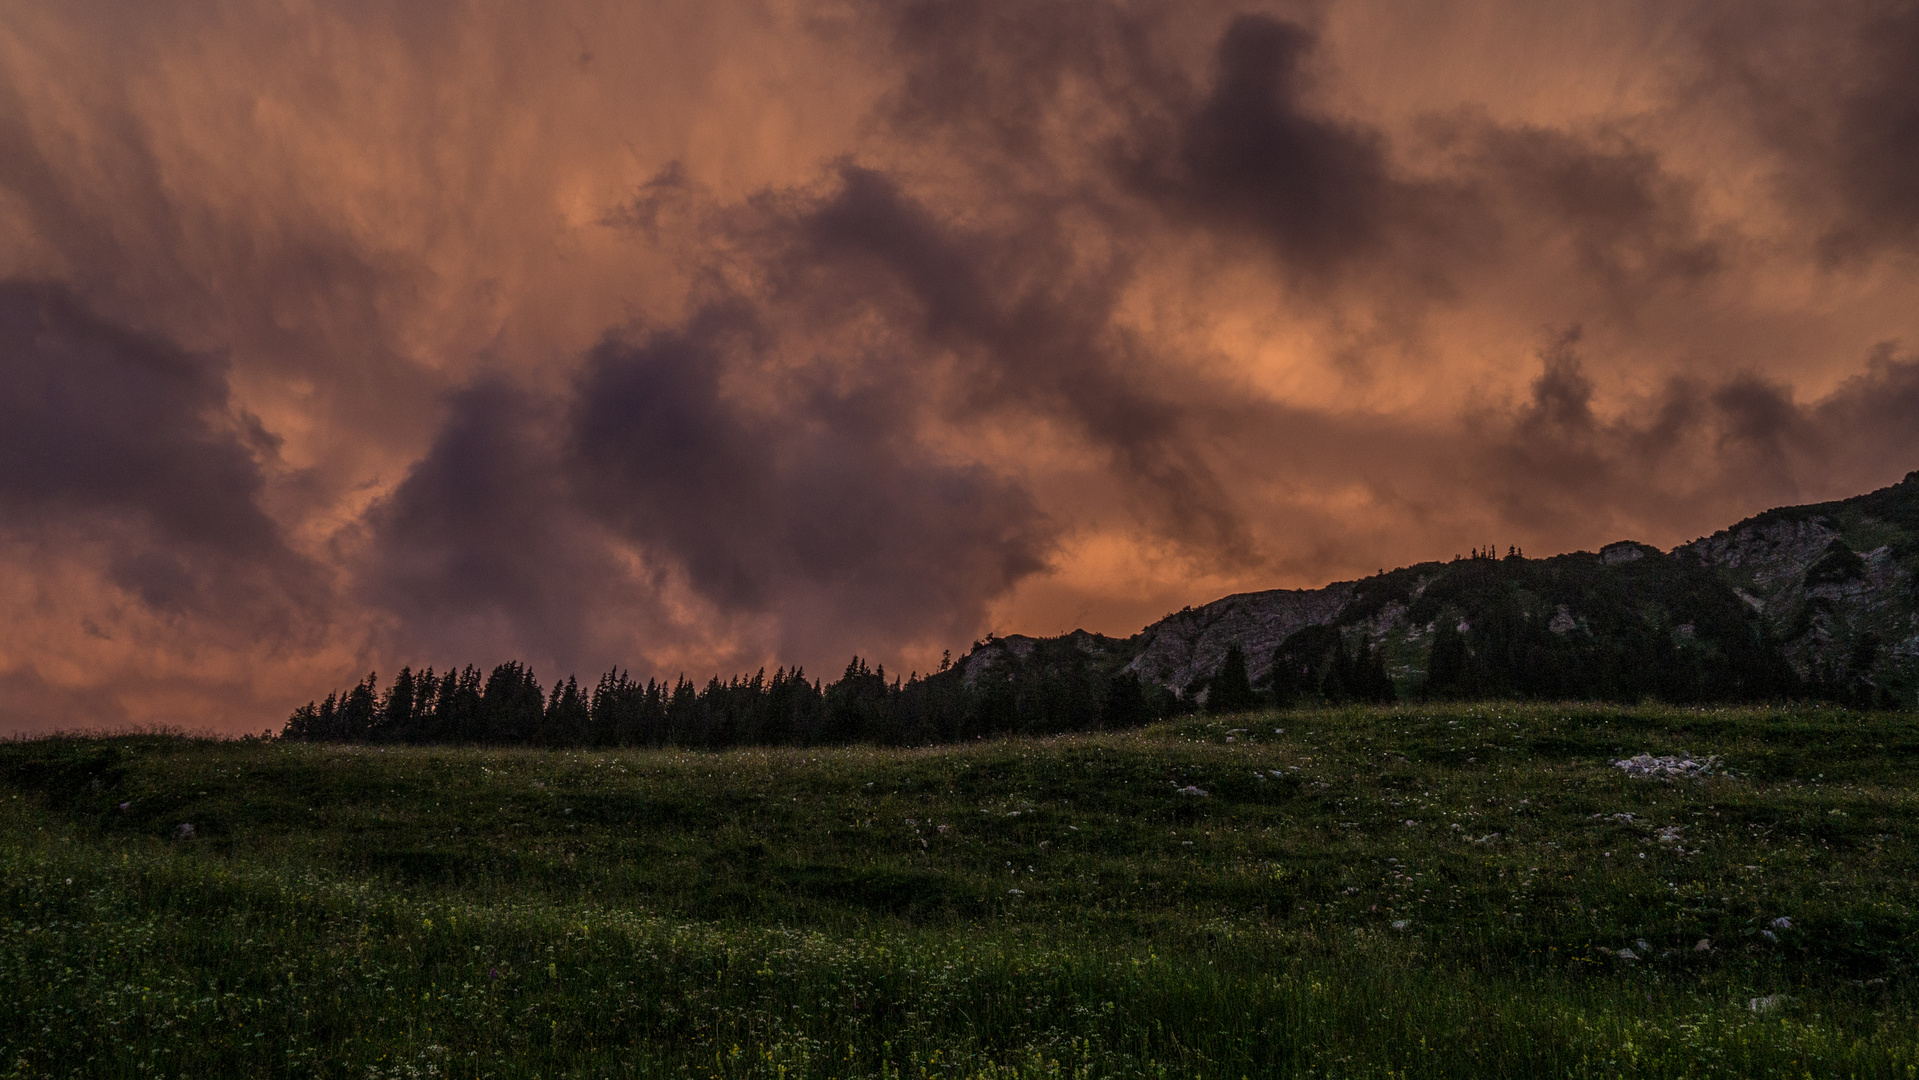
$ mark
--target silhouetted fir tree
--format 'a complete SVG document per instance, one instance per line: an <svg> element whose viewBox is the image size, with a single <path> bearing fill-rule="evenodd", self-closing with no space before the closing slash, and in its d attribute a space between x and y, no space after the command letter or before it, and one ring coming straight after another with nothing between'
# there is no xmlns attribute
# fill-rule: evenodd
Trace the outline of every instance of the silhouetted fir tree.
<svg viewBox="0 0 1919 1080"><path fill-rule="evenodd" d="M697 745L699 733L699 705L697 687L681 673L666 704L664 723L665 741L681 745Z"/></svg>
<svg viewBox="0 0 1919 1080"><path fill-rule="evenodd" d="M1443 619L1435 632L1428 659L1428 667L1424 690L1429 697L1453 697L1458 695L1465 678L1467 659L1467 648L1464 636L1451 621Z"/></svg>
<svg viewBox="0 0 1919 1080"><path fill-rule="evenodd" d="M431 732L437 722L437 706L439 695L440 680L431 666L415 677L413 714L409 730L401 740L410 743L424 743L432 741Z"/></svg>
<svg viewBox="0 0 1919 1080"><path fill-rule="evenodd" d="M1242 649L1234 642L1228 648L1219 668L1210 680L1206 705L1208 711L1216 714L1250 710L1259 704L1259 699L1250 682Z"/></svg>
<svg viewBox="0 0 1919 1080"><path fill-rule="evenodd" d="M412 731L414 718L415 680L410 668L403 666L391 687L380 698L375 711L376 717L370 734L374 741L391 742L407 741Z"/></svg>
<svg viewBox="0 0 1919 1080"><path fill-rule="evenodd" d="M281 737L294 740L307 741L316 741L319 737L318 733L319 729L318 709L315 702L311 701L304 705L297 707L289 717L283 728Z"/></svg>
<svg viewBox="0 0 1919 1080"><path fill-rule="evenodd" d="M1395 702L1398 696L1395 686L1386 668L1384 650L1369 640L1361 643L1355 652L1349 668L1350 673L1349 692L1354 699L1374 704L1387 704Z"/></svg>
<svg viewBox="0 0 1919 1080"><path fill-rule="evenodd" d="M868 668L864 660L856 655L849 662L839 681L825 689L825 740L832 742L849 742L877 736L887 691L883 670L876 672Z"/></svg>
<svg viewBox="0 0 1919 1080"><path fill-rule="evenodd" d="M544 745L564 747L589 745L591 720L587 702L580 692L575 677L569 676L564 682L556 681L548 698L540 742Z"/></svg>
<svg viewBox="0 0 1919 1080"><path fill-rule="evenodd" d="M483 739L481 675L476 666L468 665L460 671L457 678L450 670L443 680L437 700L432 729L434 740L470 745Z"/></svg>
<svg viewBox="0 0 1919 1080"><path fill-rule="evenodd" d="M1265 681L1272 691L1276 702L1282 706L1293 706L1303 698L1324 694L1328 677L1333 676L1335 689L1344 686L1343 673L1334 674L1342 648L1342 637L1334 626L1314 625L1301 628L1289 635L1275 650L1270 669Z"/></svg>
<svg viewBox="0 0 1919 1080"><path fill-rule="evenodd" d="M345 741L366 741L371 734L378 706L376 673L369 673L365 679L350 690L340 704L334 724L338 739Z"/></svg>
<svg viewBox="0 0 1919 1080"><path fill-rule="evenodd" d="M1152 707L1136 674L1123 669L1108 678L1105 697L1101 704L1100 727L1110 729L1123 729L1146 723L1155 718Z"/></svg>
<svg viewBox="0 0 1919 1080"><path fill-rule="evenodd" d="M532 671L520 662L507 662L497 666L489 676L480 696L478 741L489 744L510 745L537 745L544 716L546 696Z"/></svg>
<svg viewBox="0 0 1919 1080"><path fill-rule="evenodd" d="M1354 665L1352 657L1342 641L1334 644L1319 685L1319 695L1330 703L1345 703L1353 697Z"/></svg>

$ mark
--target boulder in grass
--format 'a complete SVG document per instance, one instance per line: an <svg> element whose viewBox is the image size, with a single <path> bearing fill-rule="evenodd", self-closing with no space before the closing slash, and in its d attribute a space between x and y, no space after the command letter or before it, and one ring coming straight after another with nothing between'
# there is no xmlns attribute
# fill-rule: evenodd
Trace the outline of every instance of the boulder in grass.
<svg viewBox="0 0 1919 1080"><path fill-rule="evenodd" d="M1702 778L1706 776L1726 773L1718 757L1712 756L1696 759L1689 756L1659 756L1643 753L1633 757L1616 760L1611 764L1631 777L1667 779L1678 777Z"/></svg>

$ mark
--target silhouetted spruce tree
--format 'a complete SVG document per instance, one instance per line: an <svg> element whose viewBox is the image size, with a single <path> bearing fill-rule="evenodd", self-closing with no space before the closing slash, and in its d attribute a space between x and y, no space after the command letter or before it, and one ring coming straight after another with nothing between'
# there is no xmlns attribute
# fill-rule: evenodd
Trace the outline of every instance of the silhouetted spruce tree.
<svg viewBox="0 0 1919 1080"><path fill-rule="evenodd" d="M678 745L696 745L700 734L698 690L696 686L682 673L677 679L665 709L664 740Z"/></svg>
<svg viewBox="0 0 1919 1080"><path fill-rule="evenodd" d="M1258 696L1251 685L1247 672L1243 651L1236 642L1228 647L1220 666L1210 681L1206 705L1208 711L1216 714L1250 710L1259 704Z"/></svg>
<svg viewBox="0 0 1919 1080"><path fill-rule="evenodd" d="M580 692L575 677L569 676L564 682L556 681L548 698L541 741L545 745L561 747L575 747L587 745L589 737L590 715L587 702Z"/></svg>
<svg viewBox="0 0 1919 1080"><path fill-rule="evenodd" d="M544 716L546 696L532 671L518 662L507 662L497 666L489 676L480 697L480 733L478 741L502 745L537 745Z"/></svg>
<svg viewBox="0 0 1919 1080"><path fill-rule="evenodd" d="M1468 657L1467 647L1463 634L1446 618L1442 617L1429 653L1427 676L1424 689L1427 696L1442 697L1457 696L1465 680Z"/></svg>
<svg viewBox="0 0 1919 1080"><path fill-rule="evenodd" d="M319 719L318 708L315 702L312 701L296 708L283 727L280 737L291 740L310 741L318 739Z"/></svg>
<svg viewBox="0 0 1919 1080"><path fill-rule="evenodd" d="M342 701L335 720L336 737L344 741L367 741L372 730L378 705L377 682L375 673L369 673L365 679L350 690Z"/></svg>
<svg viewBox="0 0 1919 1080"><path fill-rule="evenodd" d="M1100 717L1100 726L1110 729L1121 729L1143 724L1154 718L1151 706L1136 674L1130 671L1122 670L1109 677Z"/></svg>
<svg viewBox="0 0 1919 1080"><path fill-rule="evenodd" d="M856 655L849 662L839 681L825 689L826 741L837 743L849 743L863 738L872 739L878 734L879 721L888 694L882 669L877 672L869 669L864 660Z"/></svg>
<svg viewBox="0 0 1919 1080"><path fill-rule="evenodd" d="M1352 676L1351 694L1358 700L1376 704L1388 704L1397 701L1396 689L1386 668L1384 651L1369 640L1359 646L1351 666Z"/></svg>
<svg viewBox="0 0 1919 1080"><path fill-rule="evenodd" d="M370 734L374 741L391 742L407 741L412 733L414 716L415 680L410 667L403 666L392 685L380 699L376 711L376 719Z"/></svg>
<svg viewBox="0 0 1919 1080"><path fill-rule="evenodd" d="M1302 698L1322 694L1325 680L1341 648L1341 636L1336 628L1324 625L1310 625L1293 632L1275 649L1271 667L1265 681L1271 688L1277 705L1291 706Z"/></svg>

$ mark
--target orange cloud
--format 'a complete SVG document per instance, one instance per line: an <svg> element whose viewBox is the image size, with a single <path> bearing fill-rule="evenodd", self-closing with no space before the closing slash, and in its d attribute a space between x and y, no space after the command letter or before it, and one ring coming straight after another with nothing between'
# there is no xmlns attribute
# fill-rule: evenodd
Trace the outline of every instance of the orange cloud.
<svg viewBox="0 0 1919 1080"><path fill-rule="evenodd" d="M1240 588L1312 585L1492 543L1544 554L1627 537L1674 544L1774 503L1846 496L1919 466L1917 311L1919 184L1911 159L1919 16L1870 4L1517 4L1244 3L552 4L513 13L470 3L127 6L84 1L0 12L0 729L159 722L249 732L365 669L529 659L545 677L619 664L666 677L786 662L835 671L849 652L920 668L986 631L1131 630L1162 611Z"/></svg>

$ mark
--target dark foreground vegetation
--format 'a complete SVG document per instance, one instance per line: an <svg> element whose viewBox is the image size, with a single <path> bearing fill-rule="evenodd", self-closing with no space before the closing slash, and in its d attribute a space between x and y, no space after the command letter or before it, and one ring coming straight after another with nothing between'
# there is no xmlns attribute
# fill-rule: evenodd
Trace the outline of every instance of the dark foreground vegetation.
<svg viewBox="0 0 1919 1080"><path fill-rule="evenodd" d="M1699 710L1511 705L1361 708L1183 718L1130 731L920 749L572 750L382 747L164 737L52 738L0 746L0 1075L119 1077L1573 1076L1910 1077L1919 1066L1919 716L1832 710ZM1635 777L1612 762L1640 753L1718 757L1702 777Z"/></svg>

